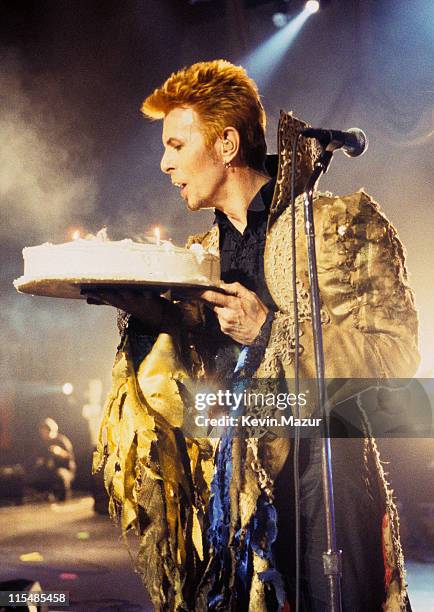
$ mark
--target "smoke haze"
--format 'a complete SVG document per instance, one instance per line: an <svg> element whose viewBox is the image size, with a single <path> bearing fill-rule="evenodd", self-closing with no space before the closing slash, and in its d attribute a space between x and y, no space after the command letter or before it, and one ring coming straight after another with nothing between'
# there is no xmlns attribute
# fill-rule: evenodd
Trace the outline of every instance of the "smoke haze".
<svg viewBox="0 0 434 612"><path fill-rule="evenodd" d="M67 103L60 94L55 82L44 74L31 80L16 56L7 55L0 58L2 69L0 76L1 105L0 110L0 200L3 220L0 231L0 240L8 242L20 242L24 245L41 241L47 241L60 236L65 227L78 217L89 215L94 208L98 192L97 182L91 164L93 146L86 135L77 130L78 123Z"/></svg>

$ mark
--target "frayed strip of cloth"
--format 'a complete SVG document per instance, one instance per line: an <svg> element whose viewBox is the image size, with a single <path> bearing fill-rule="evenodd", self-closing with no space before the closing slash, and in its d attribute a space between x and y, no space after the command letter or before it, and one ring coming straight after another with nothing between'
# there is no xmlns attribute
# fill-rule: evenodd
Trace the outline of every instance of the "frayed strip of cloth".
<svg viewBox="0 0 434 612"><path fill-rule="evenodd" d="M286 600L283 578L274 566L272 546L277 537L277 511L267 494L263 490L258 499L255 512L246 526L241 528L239 516L235 521L237 528L235 533L231 533L231 525L234 521L231 515L231 486L233 465L232 458L233 428L229 428L221 439L216 457L214 478L211 484L211 495L209 509L210 526L207 533L208 542L211 548L213 560L210 566L208 601L208 610L224 609L235 597L238 610L248 608L249 594L253 576L253 553L268 562L268 569L259 573L258 578L272 587L279 605L283 606ZM240 394L249 386L252 377L261 362L270 336L274 313L270 310L258 336L252 345L242 347L232 378L232 390ZM243 405L239 410L238 415L244 411Z"/></svg>

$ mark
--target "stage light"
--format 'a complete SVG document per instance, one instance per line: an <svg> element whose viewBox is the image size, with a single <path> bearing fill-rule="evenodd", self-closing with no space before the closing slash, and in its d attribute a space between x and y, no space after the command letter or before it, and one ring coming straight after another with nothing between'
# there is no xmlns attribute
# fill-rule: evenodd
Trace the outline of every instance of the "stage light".
<svg viewBox="0 0 434 612"><path fill-rule="evenodd" d="M309 13L309 14L313 14L317 12L320 8L320 4L318 0L308 0L305 5L305 11Z"/></svg>
<svg viewBox="0 0 434 612"><path fill-rule="evenodd" d="M74 389L73 385L71 383L67 382L68 383L63 384L62 389L62 393L67 396L71 395L73 393Z"/></svg>
<svg viewBox="0 0 434 612"><path fill-rule="evenodd" d="M284 13L280 12L276 12L272 17L273 24L274 24L276 28L281 28L285 26L288 22L288 15Z"/></svg>

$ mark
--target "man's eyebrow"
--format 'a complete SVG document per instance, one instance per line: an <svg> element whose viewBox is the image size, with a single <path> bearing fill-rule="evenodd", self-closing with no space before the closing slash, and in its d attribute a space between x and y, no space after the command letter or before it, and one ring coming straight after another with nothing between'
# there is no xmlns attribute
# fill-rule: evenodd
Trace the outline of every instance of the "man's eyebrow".
<svg viewBox="0 0 434 612"><path fill-rule="evenodd" d="M171 146L176 143L177 144L181 143L181 140L177 138L173 137L169 137L165 142L162 143L166 145L167 146Z"/></svg>

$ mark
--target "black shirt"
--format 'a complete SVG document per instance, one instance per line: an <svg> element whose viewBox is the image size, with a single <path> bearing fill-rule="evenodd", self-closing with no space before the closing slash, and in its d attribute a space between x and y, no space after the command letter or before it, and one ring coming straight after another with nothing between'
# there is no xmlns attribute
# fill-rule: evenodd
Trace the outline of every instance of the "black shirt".
<svg viewBox="0 0 434 612"><path fill-rule="evenodd" d="M247 224L243 234L237 230L224 213L216 210L215 221L219 227L219 238L221 279L228 283L238 282L255 293L268 308L273 311L277 309L266 285L264 273L264 254L268 216L274 191L275 179L271 179L260 190L253 199L247 211ZM215 353L215 370L218 378L230 380L238 359L240 344L221 332L219 323L214 313L208 313L207 317L208 339L216 348ZM261 357L255 353L255 362Z"/></svg>
<svg viewBox="0 0 434 612"><path fill-rule="evenodd" d="M255 293L268 308L275 310L275 305L266 285L264 274L264 256L267 222L276 179L270 179L255 196L251 203L247 212L247 224L243 234L237 230L224 213L216 210L215 221L219 225L220 243L220 253L221 279L227 283L238 282Z"/></svg>

